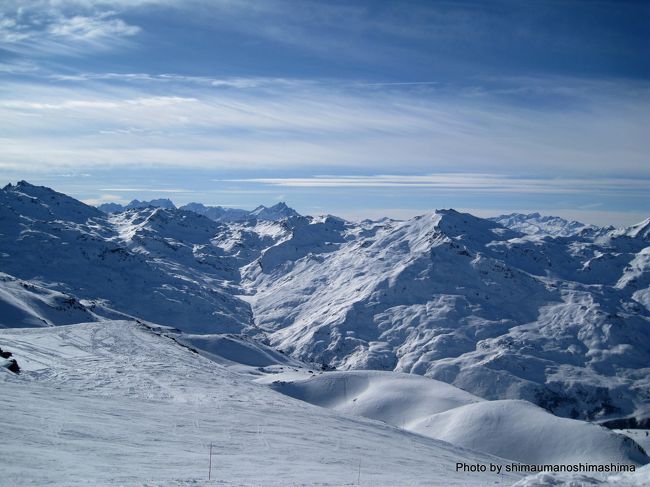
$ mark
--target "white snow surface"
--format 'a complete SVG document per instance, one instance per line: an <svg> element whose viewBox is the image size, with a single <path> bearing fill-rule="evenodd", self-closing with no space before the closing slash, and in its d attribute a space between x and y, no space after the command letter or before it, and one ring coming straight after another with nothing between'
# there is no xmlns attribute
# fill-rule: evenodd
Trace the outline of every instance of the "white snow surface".
<svg viewBox="0 0 650 487"><path fill-rule="evenodd" d="M462 486L508 485L518 480L518 476L483 473L456 473L455 462L477 463L500 462L496 458L409 433L377 421L344 415L284 396L192 351L145 326L127 321L109 321L56 327L0 330L0 344L12 352L23 370L18 376L0 368L0 427L4 454L0 455L0 485L62 485L151 486L206 485L358 485L389 486L415 486L419 485ZM213 445L212 482L207 482L209 444Z"/></svg>
<svg viewBox="0 0 650 487"><path fill-rule="evenodd" d="M515 461L530 464L572 464L581 462L604 463L646 464L650 460L641 448L626 436L587 422L557 417L527 401L517 400L486 401L442 382L412 375L373 371L345 371L316 374L289 372L261 378L257 382L268 384L277 391L308 402L349 414L376 419L406 430L468 448L478 450Z"/></svg>
<svg viewBox="0 0 650 487"><path fill-rule="evenodd" d="M376 371L337 371L317 373L302 371L270 375L257 379L258 383L266 384L279 392L304 401L344 413L376 419L403 429L411 429L411 425L433 414L483 400L446 383L411 374Z"/></svg>

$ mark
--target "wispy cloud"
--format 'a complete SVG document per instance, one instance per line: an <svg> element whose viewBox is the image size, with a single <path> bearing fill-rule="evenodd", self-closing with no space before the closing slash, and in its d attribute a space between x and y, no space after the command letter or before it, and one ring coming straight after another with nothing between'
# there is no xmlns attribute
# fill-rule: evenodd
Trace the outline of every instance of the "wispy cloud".
<svg viewBox="0 0 650 487"><path fill-rule="evenodd" d="M118 18L111 18L105 14L93 17L75 16L67 18L63 18L49 26L48 31L51 35L79 42L94 42L100 39L115 36L131 36L139 33L141 29L138 26L130 25Z"/></svg>
<svg viewBox="0 0 650 487"><path fill-rule="evenodd" d="M131 107L165 107L181 103L196 102L196 98L191 98L172 96L158 96L154 97L142 97L133 99L115 100L99 100L69 99L51 103L46 103L32 102L21 100L8 100L0 101L0 108L23 110L80 110L117 109L121 110Z"/></svg>
<svg viewBox="0 0 650 487"><path fill-rule="evenodd" d="M127 39L138 34L142 28L130 24L118 17L115 11L107 9L107 3L97 3L77 4L73 2L37 1L27 3L8 0L0 8L0 39L3 43L3 49L18 55L29 57L55 54L64 56L77 55L90 51L103 50L126 45ZM70 5L76 5L76 9L70 10Z"/></svg>
<svg viewBox="0 0 650 487"><path fill-rule="evenodd" d="M141 75L135 81L117 84L109 80L42 82L8 82L0 99L0 127L3 132L0 167L25 167L47 169L54 167L155 164L210 168L359 168L361 173L385 171L398 166L405 172L427 174L433 171L452 172L460 166L464 172L536 175L556 172L558 177L635 177L647 174L646 102L650 96L642 90L617 93L607 82L602 88L592 81L567 109L535 109L485 94L480 97L468 96L462 89L427 92L402 87L387 91L358 87L356 83L328 81L322 82L281 79L240 78L228 85L234 89L220 89L208 83L187 82L172 75ZM578 91L579 82L565 79L564 84ZM159 78L171 80L159 84Z"/></svg>
<svg viewBox="0 0 650 487"><path fill-rule="evenodd" d="M132 193L192 193L193 191L189 189L173 188L162 188L140 187L133 188L119 187L115 187L111 188L101 188L98 190L103 191L121 192Z"/></svg>
<svg viewBox="0 0 650 487"><path fill-rule="evenodd" d="M190 86L195 85L205 88L213 87L220 88L251 89L256 88L273 87L277 88L282 86L288 89L298 86L304 86L310 83L317 84L308 80L283 78L255 77L241 77L221 78L205 76L196 76L167 73L109 73L52 74L47 77L55 81L72 82L99 81L121 82L129 84L138 83L142 85L151 83L166 84L177 84L181 83Z"/></svg>
<svg viewBox="0 0 650 487"><path fill-rule="evenodd" d="M449 173L445 174L348 176L341 177L325 176L317 176L309 178L257 178L226 180L232 182L242 182L291 187L350 188L429 188L438 190L488 192L496 192L572 194L579 193L599 194L634 193L641 195L647 194L650 183L650 179L600 178L527 178L489 174L461 173Z"/></svg>

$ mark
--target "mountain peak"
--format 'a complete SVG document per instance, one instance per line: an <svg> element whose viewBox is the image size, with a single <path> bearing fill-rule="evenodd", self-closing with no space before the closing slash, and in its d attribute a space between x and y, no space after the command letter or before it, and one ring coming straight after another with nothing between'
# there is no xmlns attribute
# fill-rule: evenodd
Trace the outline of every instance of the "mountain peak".
<svg viewBox="0 0 650 487"><path fill-rule="evenodd" d="M504 229L499 223L486 219L477 217L471 214L458 211L450 208L436 210L433 216L438 220L434 223L437 229L449 237L458 237L465 240L471 239L485 243L497 239L512 238L518 234L508 229Z"/></svg>
<svg viewBox="0 0 650 487"><path fill-rule="evenodd" d="M132 200L129 204L126 205L125 209L152 207L158 207L170 209L175 209L176 207L174 203L170 199L164 198L158 199L153 199L149 201L140 201L136 199Z"/></svg>
<svg viewBox="0 0 650 487"><path fill-rule="evenodd" d="M72 221L79 223L85 222L88 218L97 217L102 214L95 208L87 205L71 197L45 186L37 186L21 179L16 185L9 184L4 187L0 196L3 205L17 209L22 214L38 220L53 220L58 219Z"/></svg>
<svg viewBox="0 0 650 487"><path fill-rule="evenodd" d="M295 217L301 215L296 211L285 204L285 202L280 202L268 208L262 205L258 206L249 214L259 220L268 220L275 221L287 218Z"/></svg>
<svg viewBox="0 0 650 487"><path fill-rule="evenodd" d="M630 237L635 238L646 239L650 238L650 218L648 218L623 230L624 234Z"/></svg>

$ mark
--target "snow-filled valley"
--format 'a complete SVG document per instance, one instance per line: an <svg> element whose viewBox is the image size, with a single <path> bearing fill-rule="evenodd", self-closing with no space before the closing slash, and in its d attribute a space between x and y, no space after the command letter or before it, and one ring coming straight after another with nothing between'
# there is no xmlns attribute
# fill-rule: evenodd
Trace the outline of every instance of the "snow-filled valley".
<svg viewBox="0 0 650 487"><path fill-rule="evenodd" d="M538 485L649 485L650 470L641 428L650 428L650 219L629 228L601 228L537 214L479 218L452 210L440 210L405 221L390 220L351 222L332 216L303 216L283 204L248 211L192 204L177 209L169 199L93 208L53 190L23 182L0 189L0 350L10 352L21 372L9 371L9 359L0 359L3 446L0 485ZM536 474L457 471L457 464L635 464L635 474ZM213 444L212 481L207 481L209 443Z"/></svg>

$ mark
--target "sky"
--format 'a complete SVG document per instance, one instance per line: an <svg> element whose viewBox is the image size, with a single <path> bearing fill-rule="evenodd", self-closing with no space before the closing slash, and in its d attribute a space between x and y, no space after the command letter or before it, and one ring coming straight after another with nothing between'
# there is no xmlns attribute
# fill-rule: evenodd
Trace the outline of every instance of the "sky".
<svg viewBox="0 0 650 487"><path fill-rule="evenodd" d="M333 214L352 219L382 217L406 218L438 208L457 208L480 216L537 211L597 224L630 225L650 216L650 2L626 0L449 1L315 0L3 0L0 4L0 184L22 180L49 186L91 204L168 197L178 204L193 202L250 209L283 201L305 214Z"/></svg>

